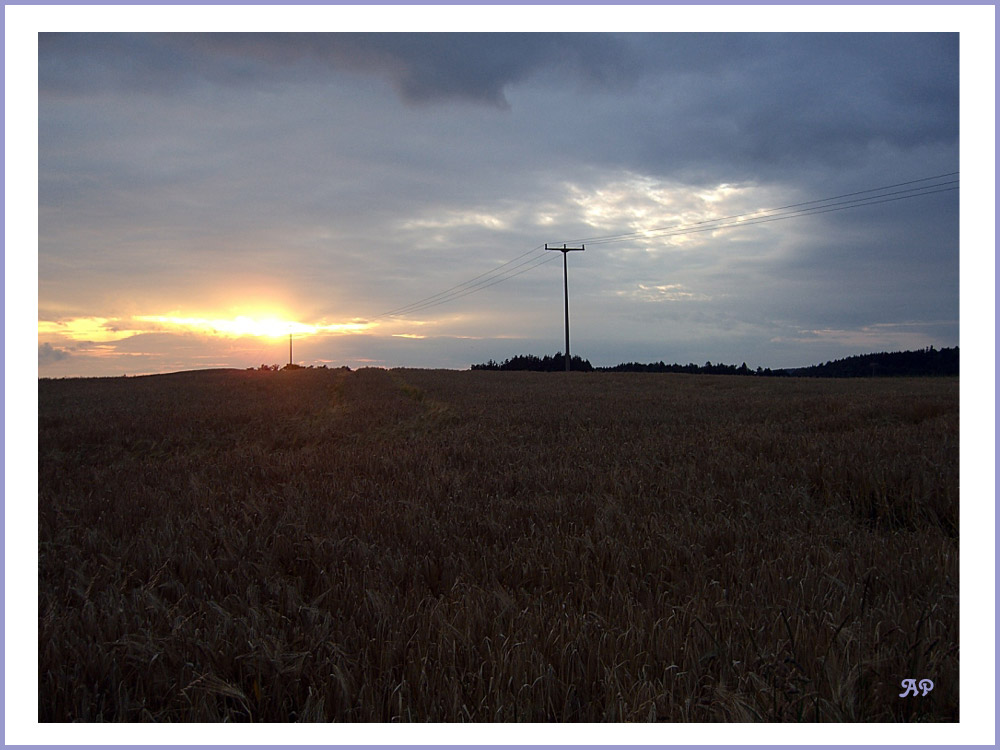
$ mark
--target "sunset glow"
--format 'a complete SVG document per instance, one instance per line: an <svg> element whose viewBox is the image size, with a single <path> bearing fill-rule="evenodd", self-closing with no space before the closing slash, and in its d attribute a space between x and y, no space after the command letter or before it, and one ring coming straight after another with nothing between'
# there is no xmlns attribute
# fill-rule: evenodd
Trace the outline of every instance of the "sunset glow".
<svg viewBox="0 0 1000 750"><path fill-rule="evenodd" d="M61 321L55 321L39 320L38 325L38 332L40 336L54 335L75 341L105 342L110 341L115 341L135 335L141 331L131 330L118 324L122 322L118 319L101 317L78 317Z"/></svg>
<svg viewBox="0 0 1000 750"><path fill-rule="evenodd" d="M311 335L325 333L343 333L360 332L373 327L373 323L356 321L344 323L327 324L323 323L311 324L271 317L256 317L239 315L231 319L215 318L164 316L137 316L136 320L160 325L164 328L174 330L185 330L232 338L251 336L271 338L283 337L290 334L299 335Z"/></svg>
<svg viewBox="0 0 1000 750"><path fill-rule="evenodd" d="M185 332L229 338L254 337L277 338L289 335L311 335L327 333L356 333L370 329L377 324L357 320L343 323L304 323L272 316L258 317L239 315L232 318L154 315L143 315L127 318L79 317L61 321L38 321L38 333L44 336L56 335L75 341L103 342L116 341L146 333L159 332Z"/></svg>
<svg viewBox="0 0 1000 750"><path fill-rule="evenodd" d="M315 334L323 328L327 329L336 327L325 327L280 319L275 317L258 318L242 315L230 319L216 318L161 316L138 316L135 320L159 324L166 328L186 330L236 338L245 336L280 337L292 334Z"/></svg>

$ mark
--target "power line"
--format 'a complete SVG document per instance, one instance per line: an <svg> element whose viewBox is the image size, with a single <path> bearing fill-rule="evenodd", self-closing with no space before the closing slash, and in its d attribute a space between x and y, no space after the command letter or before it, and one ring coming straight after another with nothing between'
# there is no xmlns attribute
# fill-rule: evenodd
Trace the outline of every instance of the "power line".
<svg viewBox="0 0 1000 750"><path fill-rule="evenodd" d="M504 268L527 256L534 254L543 249L542 244L500 265L436 294L377 315L373 319L396 316L410 313L464 296L469 293L483 289L518 275L524 271L514 273L510 272L531 262L534 258L529 258L500 273L496 273Z"/></svg>
<svg viewBox="0 0 1000 750"><path fill-rule="evenodd" d="M588 242L592 244L603 243L613 240L621 239L640 238L648 236L652 233L689 227L696 227L701 225L778 212L810 205L825 203L864 194L874 193L924 182L928 182L958 175L960 172L951 172L928 177L892 184L860 191L856 191L838 195L766 209L760 209L750 212L704 220L687 224L679 224L622 234L590 237L567 240L567 242ZM928 185L920 188L910 188L914 191L937 186ZM944 184L956 184L959 180L954 180ZM881 196L870 196L874 199Z"/></svg>
<svg viewBox="0 0 1000 750"><path fill-rule="evenodd" d="M480 286L469 289L463 292L442 300L425 305L418 310L420 310L446 303L473 293L518 276L540 266L550 262L556 258L553 257L545 257L544 259L538 260L533 264L515 273L511 273L502 277ZM417 310L411 310L410 312L414 312Z"/></svg>
<svg viewBox="0 0 1000 750"><path fill-rule="evenodd" d="M410 314L443 304L482 290L513 278L554 260L555 256L548 256L540 259L537 257L529 259L513 267L499 276L487 278L475 285L462 289L458 289L463 284L451 288L457 290L445 296L441 297L444 293L427 298L423 301L417 302L389 313L385 313L377 317L392 317L405 314ZM520 271L512 272L517 268L528 265ZM530 251L535 253L541 246Z"/></svg>
<svg viewBox="0 0 1000 750"><path fill-rule="evenodd" d="M567 244L586 242L593 245L610 244L640 239L663 238L753 225L898 201L938 193L958 190L959 179L921 185L957 175L957 171L803 202L684 224L680 224L629 233L567 240ZM435 294L385 312L371 318L376 319L410 314L453 301L511 279L552 261L556 256L538 257L545 245L539 245L489 270Z"/></svg>
<svg viewBox="0 0 1000 750"><path fill-rule="evenodd" d="M593 240L588 244L597 245L624 242L636 239L660 238L719 230L728 228L748 226L793 218L897 201L937 193L957 190L958 186L946 187L934 185L915 193L913 190L902 191L848 201L829 203L784 213L767 213L779 209L771 209L734 216L726 223L725 219L708 220L691 224L639 232L626 236ZM951 183L941 183L946 186Z"/></svg>

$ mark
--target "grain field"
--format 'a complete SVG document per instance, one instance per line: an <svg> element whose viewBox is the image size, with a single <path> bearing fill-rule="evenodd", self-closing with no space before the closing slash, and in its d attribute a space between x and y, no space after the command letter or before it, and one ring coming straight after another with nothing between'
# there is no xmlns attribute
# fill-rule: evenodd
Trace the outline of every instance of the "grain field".
<svg viewBox="0 0 1000 750"><path fill-rule="evenodd" d="M473 722L554 721L896 722L958 720L958 379L822 380L643 374L311 369L279 372L209 371L144 377L39 381L38 614L39 721ZM899 698L901 679L933 678L935 689L920 701Z"/></svg>

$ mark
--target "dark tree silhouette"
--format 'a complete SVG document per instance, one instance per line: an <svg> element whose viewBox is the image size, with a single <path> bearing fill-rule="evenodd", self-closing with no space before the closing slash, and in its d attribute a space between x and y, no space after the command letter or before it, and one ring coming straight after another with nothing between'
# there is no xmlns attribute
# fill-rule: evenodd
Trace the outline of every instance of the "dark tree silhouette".
<svg viewBox="0 0 1000 750"><path fill-rule="evenodd" d="M635 362L622 363L611 367L593 367L590 362L575 355L571 357L571 370L579 371L681 373L692 374L716 374L770 377L842 377L957 376L959 372L959 347L939 349L929 347L923 350L858 355L807 367L775 370L759 367L752 371L744 361L740 367L707 361L702 367L692 363L685 365L675 364L667 365L662 361L646 364ZM518 355L498 363L491 358L487 363L471 365L473 370L503 370L564 371L564 358L560 351L553 356Z"/></svg>
<svg viewBox="0 0 1000 750"><path fill-rule="evenodd" d="M473 364L471 369L475 370L530 371L550 372L559 371L565 371L565 359L562 352L557 352L554 356L546 355L541 358L535 355L518 355L498 363L492 359L483 364ZM590 362L576 355L571 355L570 366L572 371L579 371L588 372L594 369Z"/></svg>

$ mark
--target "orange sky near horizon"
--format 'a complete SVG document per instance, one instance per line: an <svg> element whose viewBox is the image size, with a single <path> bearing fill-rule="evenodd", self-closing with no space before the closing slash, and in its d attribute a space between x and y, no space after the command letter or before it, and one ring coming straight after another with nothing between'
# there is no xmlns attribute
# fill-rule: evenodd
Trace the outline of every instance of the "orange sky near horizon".
<svg viewBox="0 0 1000 750"><path fill-rule="evenodd" d="M380 323L360 320L333 323L325 321L308 323L270 313L260 315L242 314L228 317L187 315L140 315L125 317L82 316L60 320L38 320L38 340L40 348L49 358L48 369L58 374L60 361L69 358L66 352L85 355L93 360L96 366L89 374L100 375L111 367L129 374L146 374L175 369L190 369L195 366L224 367L256 366L261 359L269 363L277 356L285 357L284 339L291 335L300 347L307 338L362 334L378 328ZM324 364L333 360L311 355L306 364ZM156 341L154 346L142 345L149 340ZM220 349L219 342L229 342ZM413 336L417 334L392 334Z"/></svg>
<svg viewBox="0 0 1000 750"><path fill-rule="evenodd" d="M341 333L365 331L379 324L357 320L344 323L307 323L275 316L237 315L229 318L221 317L167 315L139 315L126 318L78 317L61 320L38 320L39 341L52 343L53 338L95 342L116 341L133 336L156 331L191 332L231 338L250 336L279 338L290 334L305 335L324 333Z"/></svg>

